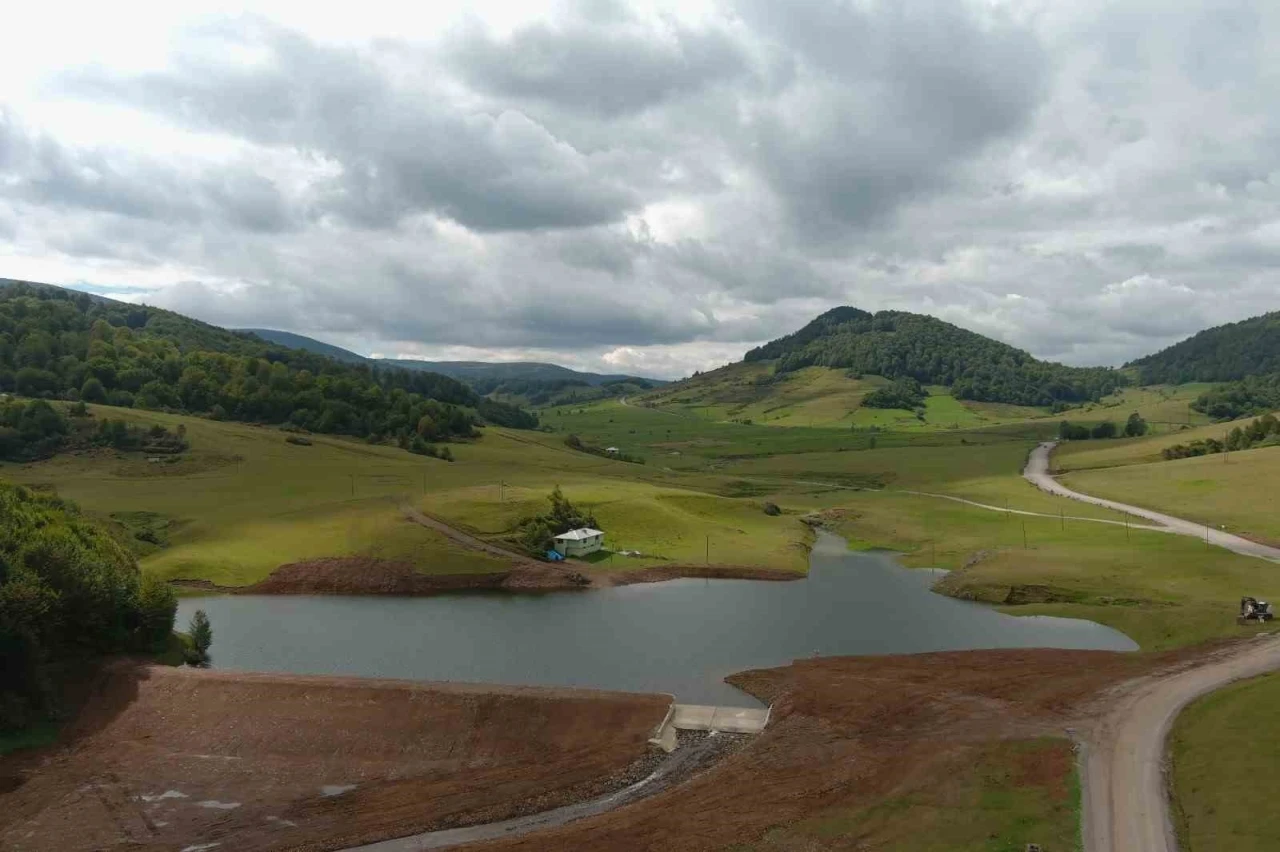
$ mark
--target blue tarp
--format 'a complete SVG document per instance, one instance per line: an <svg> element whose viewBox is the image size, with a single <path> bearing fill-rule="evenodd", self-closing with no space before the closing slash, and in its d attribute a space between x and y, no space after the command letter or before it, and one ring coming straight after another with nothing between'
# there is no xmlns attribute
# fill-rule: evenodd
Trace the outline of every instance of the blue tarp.
<svg viewBox="0 0 1280 852"><path fill-rule="evenodd" d="M548 550L546 553L546 557L551 561L563 561L565 557L556 550Z"/></svg>

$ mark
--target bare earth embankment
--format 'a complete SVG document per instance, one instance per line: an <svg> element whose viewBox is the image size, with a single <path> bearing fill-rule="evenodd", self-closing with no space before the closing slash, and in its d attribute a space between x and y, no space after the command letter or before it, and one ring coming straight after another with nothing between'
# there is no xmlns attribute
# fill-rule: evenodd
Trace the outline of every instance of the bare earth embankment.
<svg viewBox="0 0 1280 852"><path fill-rule="evenodd" d="M668 697L584 691L450 685L143 668L109 678L62 745L46 753L0 759L0 846L17 852L98 849L121 845L140 850L178 849L216 842L228 849L331 850L431 830L492 822L590 799L645 777L654 765L646 737L667 711ZM1239 655L1252 657L1261 640L1242 640L1203 650L1146 655L1050 650L1001 650L813 660L731 676L730 682L774 705L767 731L682 783L586 820L467 848L611 850L779 850L908 844L923 818L942 836L960 828L946 821L965 807L919 808L921 802L950 800L949 785L1002 743L1064 742L1070 730L1090 748L1086 796L1092 815L1123 776L1127 741L1107 719L1140 730L1149 722L1158 729L1169 711L1162 684L1210 684ZM1054 760L1014 763L1010 784L1066 791L1073 772L1066 746L1039 750ZM1158 747L1137 765L1146 773L1159 756ZM1095 760L1109 754L1109 770L1095 773ZM1146 809L1137 801L1113 807ZM1145 719L1146 706L1162 718Z"/></svg>
<svg viewBox="0 0 1280 852"><path fill-rule="evenodd" d="M631 782L647 771L648 736L667 711L670 697L576 690L489 687L153 668L124 668L105 678L71 733L70 743L47 755L0 758L0 848L17 852L75 852L120 847L141 850L172 850L218 842L223 849L334 849L435 828L497 820L590 797Z"/></svg>

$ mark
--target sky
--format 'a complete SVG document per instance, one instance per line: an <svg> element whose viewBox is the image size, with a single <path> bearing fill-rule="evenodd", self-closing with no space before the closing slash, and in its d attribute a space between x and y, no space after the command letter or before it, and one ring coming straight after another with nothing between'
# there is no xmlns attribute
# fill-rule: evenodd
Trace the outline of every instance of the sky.
<svg viewBox="0 0 1280 852"><path fill-rule="evenodd" d="M1210 326L1280 309L1280 54L1280 4L1263 0L787 0L622 3L615 0L322 4L270 0L247 7L205 2L70 4L52 0L8 11L0 39L0 276L55 283L175 310L222 326L284 328L371 355L435 359L548 360L573 367L672 378L726 363L837 305L927 313L1065 364L1121 364Z"/></svg>

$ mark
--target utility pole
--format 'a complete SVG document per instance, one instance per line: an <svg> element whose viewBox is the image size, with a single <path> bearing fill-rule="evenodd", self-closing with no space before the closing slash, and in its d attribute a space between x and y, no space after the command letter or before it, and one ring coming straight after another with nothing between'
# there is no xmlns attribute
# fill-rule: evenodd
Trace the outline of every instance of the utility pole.
<svg viewBox="0 0 1280 852"><path fill-rule="evenodd" d="M349 474L351 486L351 496L355 496L355 474Z"/></svg>
<svg viewBox="0 0 1280 852"><path fill-rule="evenodd" d="M705 560L707 565L709 565L709 533L706 537L706 545Z"/></svg>
<svg viewBox="0 0 1280 852"><path fill-rule="evenodd" d="M1060 520L1061 530L1065 532L1065 510L1060 507Z"/></svg>
<svg viewBox="0 0 1280 852"><path fill-rule="evenodd" d="M1027 536L1026 527L1026 523L1025 518L1022 522L1022 533L1023 537L1024 549L1028 549Z"/></svg>

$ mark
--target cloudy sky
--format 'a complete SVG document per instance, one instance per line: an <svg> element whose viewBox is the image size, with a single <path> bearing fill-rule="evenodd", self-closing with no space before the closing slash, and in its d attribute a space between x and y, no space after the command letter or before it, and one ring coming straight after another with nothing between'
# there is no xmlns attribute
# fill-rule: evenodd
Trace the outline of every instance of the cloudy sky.
<svg viewBox="0 0 1280 852"><path fill-rule="evenodd" d="M927 312L1050 358L1076 364L1117 364L1210 325L1280 308L1280 51L1280 5L1266 0L883 0L744 0L664 2L255 3L253 9L166 3L26 4L0 31L0 276L42 280L170 308L222 325L292 329L369 354L435 358L528 358L667 377L718 365L838 304Z"/></svg>

